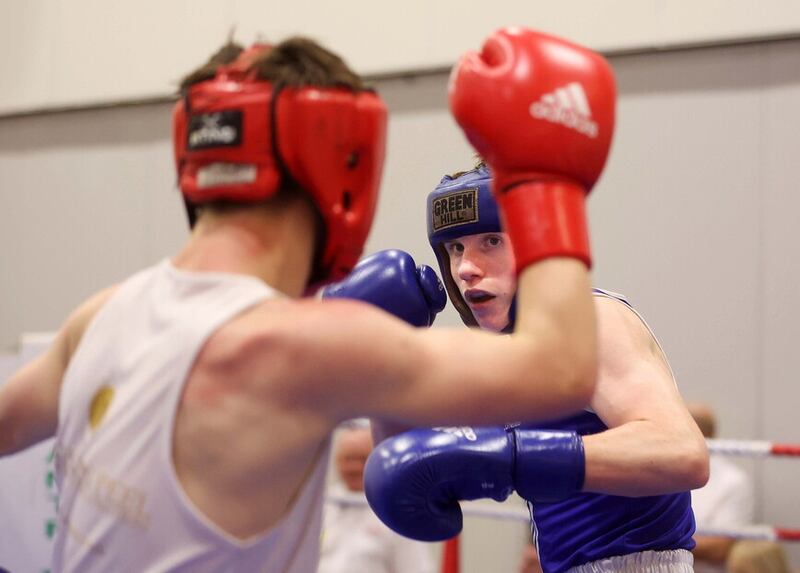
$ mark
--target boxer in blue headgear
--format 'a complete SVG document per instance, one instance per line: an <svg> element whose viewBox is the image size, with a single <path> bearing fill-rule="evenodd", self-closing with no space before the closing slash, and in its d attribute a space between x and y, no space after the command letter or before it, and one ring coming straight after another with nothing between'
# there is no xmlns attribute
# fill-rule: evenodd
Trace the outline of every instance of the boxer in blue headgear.
<svg viewBox="0 0 800 573"><path fill-rule="evenodd" d="M657 573L691 573L694 523L688 490L702 485L707 478L708 456L702 437L682 401L664 353L646 323L622 296L595 288L595 307L598 319L599 377L589 410L539 423L511 424L505 427L416 429L380 444L367 467L367 498L373 485L371 473L382 471L378 459L397 476L397 490L381 498L397 500L396 506L372 505L399 532L418 539L435 540L448 537L461 528L460 510L439 502L437 491L458 491L458 499L484 498L483 483L505 483L502 471L485 476L486 458L475 454L490 451L507 436L515 446L514 490L529 502L533 538L544 573L615 573L642 571ZM445 177L427 198L428 236L441 268L442 278L451 300L467 325L498 332L513 322L513 304L517 283L513 273L514 259L491 189L491 173L481 164L473 170ZM501 501L509 490L490 496ZM474 474L482 475L483 481L475 485ZM416 459L408 453L413 451L421 452Z"/></svg>
<svg viewBox="0 0 800 573"><path fill-rule="evenodd" d="M490 191L491 175L485 164L480 163L475 169L453 175L446 175L428 197L427 208L428 237L439 264L442 278L451 301L466 325L496 331L511 331L514 323L516 278L512 250L508 246L508 236L503 232L497 205ZM483 260L484 264L477 266L470 264L471 257L464 258L464 250L473 251ZM485 264L492 267L488 280L483 276ZM463 284L464 292L458 287Z"/></svg>

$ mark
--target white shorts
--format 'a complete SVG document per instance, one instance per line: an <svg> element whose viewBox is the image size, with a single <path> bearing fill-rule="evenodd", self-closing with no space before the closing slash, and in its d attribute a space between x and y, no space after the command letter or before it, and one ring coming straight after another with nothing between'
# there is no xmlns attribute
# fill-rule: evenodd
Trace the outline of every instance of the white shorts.
<svg viewBox="0 0 800 573"><path fill-rule="evenodd" d="M588 563L569 569L566 573L693 573L693 555L689 550L678 549L680 550L656 551L647 551L612 557Z"/></svg>

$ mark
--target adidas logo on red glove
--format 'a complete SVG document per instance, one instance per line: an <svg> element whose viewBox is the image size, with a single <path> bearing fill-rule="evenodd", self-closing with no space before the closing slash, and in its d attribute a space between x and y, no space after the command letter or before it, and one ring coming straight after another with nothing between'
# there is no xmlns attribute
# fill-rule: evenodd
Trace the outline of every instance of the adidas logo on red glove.
<svg viewBox="0 0 800 573"><path fill-rule="evenodd" d="M577 82L573 82L546 94L542 95L540 99L529 107L532 117L560 124L584 134L592 138L596 138L598 134L598 125L591 117L591 111L585 91L581 84Z"/></svg>

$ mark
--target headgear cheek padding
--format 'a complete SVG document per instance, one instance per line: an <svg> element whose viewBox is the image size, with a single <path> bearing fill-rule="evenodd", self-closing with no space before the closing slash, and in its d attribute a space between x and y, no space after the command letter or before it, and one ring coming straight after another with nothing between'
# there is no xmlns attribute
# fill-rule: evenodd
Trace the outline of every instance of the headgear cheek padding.
<svg viewBox="0 0 800 573"><path fill-rule="evenodd" d="M386 125L386 108L375 93L287 88L282 91L277 103L276 114L278 155L289 172L303 189L309 190L326 223L327 239L323 260L334 262L332 270L337 279L350 272L362 253L374 216L384 157Z"/></svg>
<svg viewBox="0 0 800 573"><path fill-rule="evenodd" d="M387 110L379 96L370 91L354 91L346 88L282 87L255 78L238 60L229 66L221 67L214 78L191 86L175 107L173 117L175 157L181 191L189 205L200 205L211 201L255 202L270 198L285 184L295 182L310 196L325 224L324 248L312 274L312 282L337 280L348 274L359 258L373 221L385 150ZM246 55L252 60L252 51L246 51L240 58Z"/></svg>

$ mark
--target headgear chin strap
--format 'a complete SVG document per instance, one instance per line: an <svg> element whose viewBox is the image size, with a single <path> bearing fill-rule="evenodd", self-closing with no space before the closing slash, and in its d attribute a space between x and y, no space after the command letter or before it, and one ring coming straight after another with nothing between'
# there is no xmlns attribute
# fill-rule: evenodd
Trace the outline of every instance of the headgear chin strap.
<svg viewBox="0 0 800 573"><path fill-rule="evenodd" d="M245 51L230 65L220 67L214 78L191 86L173 110L173 143L180 188L193 223L195 206L219 200L246 203L258 202L274 196L282 186L295 183L310 196L325 224L324 247L314 265L310 282L328 282L342 278L353 268L361 254L373 220L385 151L387 110L380 97L372 91L353 91L345 88L285 87L258 79L250 66L255 56L270 47L257 45Z"/></svg>
<svg viewBox="0 0 800 573"><path fill-rule="evenodd" d="M445 175L439 184L427 197L427 221L429 241L436 255L440 268L441 276L451 301L467 326L476 327L478 323L462 295L452 275L449 256L444 243L468 235L503 231L496 201L491 192L491 174L484 164L475 169L463 173L455 177ZM502 332L509 332L513 329L516 307L516 296L509 310L509 324Z"/></svg>

